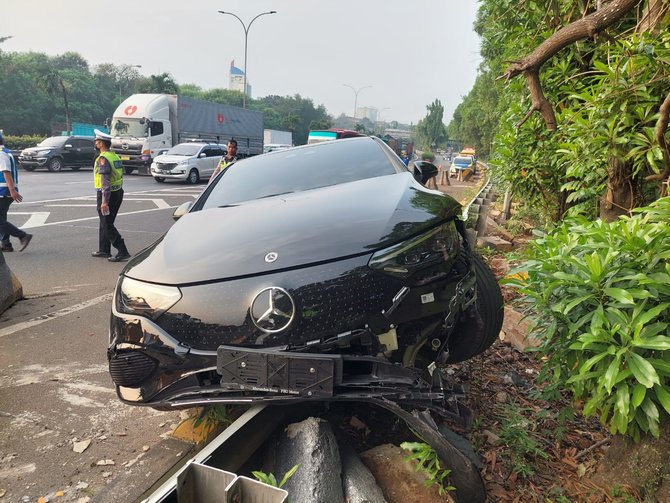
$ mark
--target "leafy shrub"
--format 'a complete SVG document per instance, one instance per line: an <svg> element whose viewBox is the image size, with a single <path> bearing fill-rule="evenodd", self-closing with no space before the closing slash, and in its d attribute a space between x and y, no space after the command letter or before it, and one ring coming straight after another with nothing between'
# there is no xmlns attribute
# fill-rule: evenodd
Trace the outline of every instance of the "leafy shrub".
<svg viewBox="0 0 670 503"><path fill-rule="evenodd" d="M33 147L46 138L42 135L27 135L19 136L5 135L5 145L8 149L13 150L22 150L26 148Z"/></svg>
<svg viewBox="0 0 670 503"><path fill-rule="evenodd" d="M608 425L612 434L626 434L638 440L642 431L658 437L661 414L670 412L670 198L665 197L629 216L610 223L599 221L591 222L579 217L565 221L548 233L535 233L539 237L528 246L528 259L521 268L527 272L527 279L518 275L504 282L517 288L524 297L542 343L539 350L547 361L540 376L553 384L547 389L569 389L576 398L585 400L582 410L586 416L598 415L602 423Z"/></svg>

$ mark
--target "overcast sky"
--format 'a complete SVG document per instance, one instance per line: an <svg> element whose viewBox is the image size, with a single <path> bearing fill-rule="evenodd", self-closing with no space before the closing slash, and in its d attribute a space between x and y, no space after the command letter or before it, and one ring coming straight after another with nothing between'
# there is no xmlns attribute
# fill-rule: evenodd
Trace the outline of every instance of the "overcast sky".
<svg viewBox="0 0 670 503"><path fill-rule="evenodd" d="M227 88L230 62L244 70L244 31L241 23L232 16L219 14L218 10L234 12L247 24L259 13L274 10L278 13L257 18L248 30L247 76L254 98L270 95L300 95L324 106L331 115L354 114L355 91L343 84L359 89L357 105L378 108L382 119L416 124L426 113L426 106L438 98L445 107L444 122L448 123L455 108L472 87L480 60L478 37L472 29L478 3L474 0L88 0L3 0L0 15L0 36L13 36L0 46L7 52L35 51L55 55L70 51L79 52L92 66L102 63L141 65L141 75L170 73L179 84L196 84L204 89Z"/></svg>

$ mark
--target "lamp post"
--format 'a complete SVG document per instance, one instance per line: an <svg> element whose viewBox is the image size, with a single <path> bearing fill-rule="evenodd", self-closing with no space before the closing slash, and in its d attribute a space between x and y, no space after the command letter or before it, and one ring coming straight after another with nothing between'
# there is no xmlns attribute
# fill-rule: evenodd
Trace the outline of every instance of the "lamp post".
<svg viewBox="0 0 670 503"><path fill-rule="evenodd" d="M356 89L352 86L347 84L343 84L343 86L350 88L354 92L355 96L354 107L354 112L353 117L355 120L356 116L357 106L357 101L358 93L364 89L373 87L370 85L361 87L357 89Z"/></svg>
<svg viewBox="0 0 670 503"><path fill-rule="evenodd" d="M248 33L251 26L254 21L261 16L270 14L274 14L278 11L273 11L263 12L257 15L246 25L239 16L231 12L223 11L218 10L218 12L225 15L230 15L236 18L241 24L243 28L245 36L244 43L244 73L243 96L243 108L246 108L247 82L247 51Z"/></svg>
<svg viewBox="0 0 670 503"><path fill-rule="evenodd" d="M122 101L122 83L123 79L127 77L131 69L136 68L141 68L143 65L123 65L121 70L118 75L119 83L119 105Z"/></svg>

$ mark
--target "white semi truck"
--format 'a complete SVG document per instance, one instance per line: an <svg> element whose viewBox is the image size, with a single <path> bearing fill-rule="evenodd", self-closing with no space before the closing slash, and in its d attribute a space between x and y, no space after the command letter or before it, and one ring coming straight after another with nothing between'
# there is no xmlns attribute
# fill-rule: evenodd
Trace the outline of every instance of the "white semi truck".
<svg viewBox="0 0 670 503"><path fill-rule="evenodd" d="M263 141L264 137L263 116L261 112L199 100L190 97L164 94L133 94L123 101L116 110L111 120L112 150L121 157L127 174L137 169L140 173L147 173L153 158L179 143L190 141L207 141L225 144L231 138L238 141L238 156L245 157L263 153Z"/></svg>

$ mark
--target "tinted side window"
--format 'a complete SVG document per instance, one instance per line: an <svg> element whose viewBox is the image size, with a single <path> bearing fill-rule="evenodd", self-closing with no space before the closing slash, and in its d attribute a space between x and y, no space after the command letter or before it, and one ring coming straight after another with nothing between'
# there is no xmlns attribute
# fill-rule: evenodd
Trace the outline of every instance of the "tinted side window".
<svg viewBox="0 0 670 503"><path fill-rule="evenodd" d="M220 147L212 147L208 155L209 157L216 156L221 156L225 154L224 150Z"/></svg>
<svg viewBox="0 0 670 503"><path fill-rule="evenodd" d="M163 134L164 130L163 123L161 122L151 122L150 135L153 136L159 135Z"/></svg>

